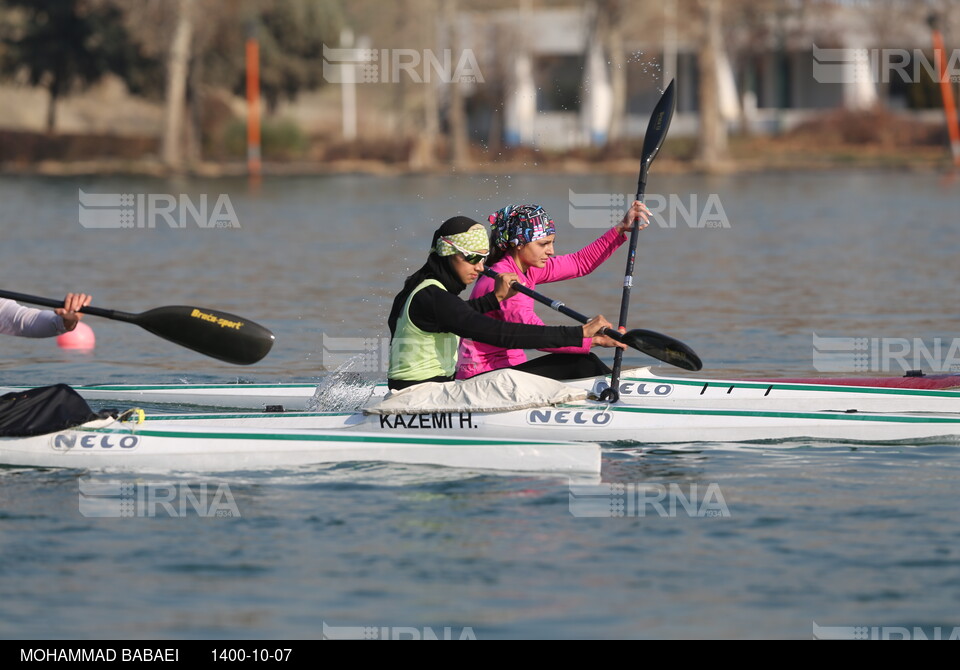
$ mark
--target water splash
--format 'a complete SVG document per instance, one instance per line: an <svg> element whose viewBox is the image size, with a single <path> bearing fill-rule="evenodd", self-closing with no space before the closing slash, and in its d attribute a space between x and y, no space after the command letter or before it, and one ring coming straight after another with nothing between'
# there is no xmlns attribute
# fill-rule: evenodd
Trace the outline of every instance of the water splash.
<svg viewBox="0 0 960 670"><path fill-rule="evenodd" d="M356 411L365 405L374 392L375 384L366 382L358 371L353 370L367 355L358 354L345 362L324 379L317 387L313 396L306 404L307 411L315 412L320 411Z"/></svg>
<svg viewBox="0 0 960 670"><path fill-rule="evenodd" d="M641 67L641 74L655 81L662 79L663 75L663 64L657 57L647 57L643 51L629 52L626 59L626 64L639 64ZM663 94L663 89L658 84L657 89L659 93Z"/></svg>

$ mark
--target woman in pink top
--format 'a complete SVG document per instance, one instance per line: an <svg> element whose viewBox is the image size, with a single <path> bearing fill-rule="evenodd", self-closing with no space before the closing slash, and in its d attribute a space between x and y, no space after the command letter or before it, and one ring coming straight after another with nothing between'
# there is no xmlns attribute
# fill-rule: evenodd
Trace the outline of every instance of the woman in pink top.
<svg viewBox="0 0 960 670"><path fill-rule="evenodd" d="M635 201L620 223L578 252L559 256L554 256L555 224L539 205L508 206L490 216L492 252L487 264L497 273L516 273L521 283L534 290L538 284L586 276L614 254L638 220L640 229L649 226L648 210L640 201ZM463 379L494 370L508 367L559 380L596 376L610 373L610 368L589 350L594 346L625 347L606 336L598 335L591 338L585 338L580 346L541 350L549 354L528 361L523 349L506 349L466 339L461 340L456 378ZM544 325L535 312L533 299L523 294L516 295L500 303L500 309L486 314L491 317L509 322ZM495 280L483 276L476 281L472 298L491 291Z"/></svg>

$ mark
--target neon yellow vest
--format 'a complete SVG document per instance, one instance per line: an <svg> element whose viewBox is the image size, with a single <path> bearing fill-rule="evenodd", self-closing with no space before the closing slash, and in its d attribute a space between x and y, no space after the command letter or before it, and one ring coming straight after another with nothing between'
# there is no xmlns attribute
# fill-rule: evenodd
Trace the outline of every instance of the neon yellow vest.
<svg viewBox="0 0 960 670"><path fill-rule="evenodd" d="M435 285L446 291L441 282L434 279L427 279L420 283L408 296L397 324L390 348L390 362L388 374L389 379L409 381L419 381L441 376L452 377L455 372L460 338L452 333L433 333L424 331L413 324L409 317L410 304L417 292L430 285Z"/></svg>

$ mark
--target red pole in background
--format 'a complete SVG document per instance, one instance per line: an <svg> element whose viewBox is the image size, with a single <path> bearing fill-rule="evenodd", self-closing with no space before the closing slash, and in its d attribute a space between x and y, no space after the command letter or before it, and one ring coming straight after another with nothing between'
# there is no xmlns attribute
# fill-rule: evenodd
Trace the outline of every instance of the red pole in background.
<svg viewBox="0 0 960 670"><path fill-rule="evenodd" d="M246 42L246 92L248 108L247 125L247 161L249 174L253 177L259 177L261 170L261 145L259 75L259 45L255 36L250 36Z"/></svg>
<svg viewBox="0 0 960 670"><path fill-rule="evenodd" d="M958 120L953 90L953 83L947 73L947 54L945 53L942 36L938 28L938 22L936 17L931 15L929 21L933 34L934 60L936 66L941 89L948 130L953 161L955 168L960 168L960 124Z"/></svg>

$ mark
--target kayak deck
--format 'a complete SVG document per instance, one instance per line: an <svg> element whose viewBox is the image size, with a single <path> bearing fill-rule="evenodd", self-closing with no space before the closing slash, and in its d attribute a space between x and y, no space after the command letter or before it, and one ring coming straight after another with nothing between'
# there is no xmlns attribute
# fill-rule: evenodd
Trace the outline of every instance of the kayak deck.
<svg viewBox="0 0 960 670"><path fill-rule="evenodd" d="M223 472L241 470L284 469L322 463L359 462L386 462L500 471L598 474L600 470L600 446L594 443L540 440L498 439L486 437L406 435L314 429L284 430L276 426L181 425L174 422L142 424L114 422L104 425L102 421L42 436L0 438L0 464L9 466L136 470L151 469Z"/></svg>
<svg viewBox="0 0 960 670"><path fill-rule="evenodd" d="M827 411L777 411L655 406L612 406L592 400L537 408L494 412L461 411L375 415L356 412L219 413L155 415L146 417L147 426L207 426L221 429L274 427L285 430L311 430L356 431L395 436L440 436L445 437L482 435L500 439L512 438L574 440L604 443L628 442L653 445L682 443L793 442L808 440L879 444L905 443L934 440L950 444L960 441L960 414L907 414Z"/></svg>
<svg viewBox="0 0 960 670"><path fill-rule="evenodd" d="M850 410L877 412L923 412L960 413L960 375L951 374L918 376L725 379L662 375L647 367L624 370L620 386L620 404L626 405L787 411ZM310 409L318 390L317 382L270 384L154 384L150 385L114 384L73 386L88 402L193 406L207 408L265 410L276 408L300 411ZM569 380L568 384L599 394L609 383L608 377ZM388 393L384 384L349 389L376 399ZM23 389L28 387L0 388L0 393Z"/></svg>

